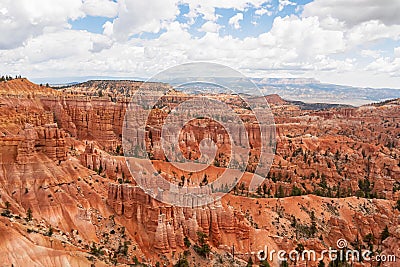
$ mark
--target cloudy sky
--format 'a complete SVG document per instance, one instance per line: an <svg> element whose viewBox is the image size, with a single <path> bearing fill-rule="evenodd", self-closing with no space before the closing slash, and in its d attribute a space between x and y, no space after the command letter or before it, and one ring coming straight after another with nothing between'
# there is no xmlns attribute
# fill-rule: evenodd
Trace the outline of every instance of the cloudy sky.
<svg viewBox="0 0 400 267"><path fill-rule="evenodd" d="M48 77L57 77L61 80L72 80L76 77L89 76L122 77L149 77L164 69L182 63L202 61L220 63L238 70L251 77L313 77L323 82L370 87L385 87L400 88L400 0L221 0L20 0L0 0L0 74L20 74L36 81Z"/></svg>

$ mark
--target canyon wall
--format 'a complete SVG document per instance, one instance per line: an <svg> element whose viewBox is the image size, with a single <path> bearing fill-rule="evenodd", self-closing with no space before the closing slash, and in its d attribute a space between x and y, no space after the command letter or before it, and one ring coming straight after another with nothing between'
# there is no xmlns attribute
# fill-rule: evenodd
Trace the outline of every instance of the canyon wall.
<svg viewBox="0 0 400 267"><path fill-rule="evenodd" d="M123 216L128 219L134 220L138 225L142 225L145 229L151 244L160 252L164 253L174 251L179 247L181 250L185 248L183 237L187 237L197 242L198 238L197 233L200 232L204 233L213 245L218 247L222 240L222 236L230 235L232 242L236 244L238 250L246 250L249 246L249 238L250 226L244 218L244 214L235 210L231 207L226 208L219 202L200 208L184 208L165 205L156 201L146 194L138 186L110 184L108 192L108 197L107 202L117 214Z"/></svg>

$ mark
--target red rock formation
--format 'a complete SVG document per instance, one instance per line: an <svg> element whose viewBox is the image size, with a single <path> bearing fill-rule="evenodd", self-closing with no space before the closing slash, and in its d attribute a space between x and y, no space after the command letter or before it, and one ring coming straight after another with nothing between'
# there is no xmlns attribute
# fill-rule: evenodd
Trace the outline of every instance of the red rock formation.
<svg viewBox="0 0 400 267"><path fill-rule="evenodd" d="M25 78L20 78L18 79L12 79L14 80L0 82L0 95L5 96L9 96L28 97L32 98L38 96L43 96L60 95L61 93L56 91L49 87L36 85Z"/></svg>
<svg viewBox="0 0 400 267"><path fill-rule="evenodd" d="M93 140L98 141L101 146L109 150L114 150L118 143L118 140L121 136L123 119L125 114L124 112L128 102L119 102L115 103L104 99L76 97L70 97L68 98L64 98L42 99L42 102L46 108L54 111L55 119L60 122L60 126L66 130L72 135L80 139Z"/></svg>
<svg viewBox="0 0 400 267"><path fill-rule="evenodd" d="M398 262L400 258L400 228L399 224L400 222L400 218L398 218L396 223L391 227L389 227L389 231L390 235L388 238L383 241L383 246L382 250L381 255L385 255L386 257L387 262L384 262L385 266L394 267L398 266ZM394 261L391 257L391 261L388 260L390 256L394 256L395 260Z"/></svg>
<svg viewBox="0 0 400 267"><path fill-rule="evenodd" d="M198 242L197 231L204 232L213 250L209 260L197 259L205 265L213 265L212 260L224 255L235 247L235 257L247 260L249 251L257 251L265 245L275 249L294 249L300 242L307 248L319 251L329 246L335 247L337 239L345 237L350 244L357 241L365 247L364 237L371 233L377 238L372 243L376 251L380 246L378 238L385 226L389 226L390 237L381 244L384 253L399 256L398 211L393 208L400 195L398 189L400 173L398 143L400 109L398 101L378 106L312 112L301 110L274 97L276 102L273 106L277 123L277 152L272 169L265 182L270 192L248 192L250 172L243 177L244 189L237 189L226 196L219 202L195 209L174 207L157 202L135 185L135 180L163 187L155 181L146 181L146 176L130 177L123 157L116 150L121 143L122 125L127 100L116 92L127 84L110 85L106 82L94 82L85 87L92 93L85 95L81 92L60 97L58 92L46 87L38 87L22 80L0 84L0 208L5 216L0 216L0 255L5 255L3 264L20 266L37 265L89 265L87 258L94 257L97 265L112 264L110 258L122 263L133 263L133 255L142 261L151 262L176 263L174 256L188 250L197 258L195 251L185 246L183 238L188 237L192 243ZM223 129L212 123L203 127L188 124L182 135L182 153L196 152L197 142L206 137L213 139L226 153L228 141ZM244 105L236 96L218 96L238 110L247 121L247 130L253 146L260 145L259 133ZM158 127L150 127L146 133L137 131L135 136L147 137L149 150L154 152L154 157L162 159L161 147L156 139L161 135ZM157 121L186 96L177 94L162 101L153 119ZM281 188L285 197L295 192L294 185L303 193L321 194L329 197L310 195L280 198L272 198ZM160 174L168 177L174 168L160 161L153 161L154 166L160 167ZM211 167L206 172L215 176L223 168ZM24 220L29 208L33 211L33 221ZM94 256L97 250L91 247L94 241L97 249L103 247L103 255ZM130 243L126 256L121 253L124 242ZM374 198L375 194L388 200L366 200L363 196ZM97 97L99 88L103 86L102 97ZM143 161L136 159L139 167L143 167ZM314 224L316 233L311 234L310 229ZM53 236L48 236L49 228L54 230ZM239 136L244 137L244 132L236 132ZM221 155L221 161L228 157ZM316 266L316 262L306 266Z"/></svg>
<svg viewBox="0 0 400 267"><path fill-rule="evenodd" d="M110 184L108 198L109 205L112 206L116 213L130 219L136 219L138 224L145 226L147 233L153 236L154 246L161 252L165 253L175 249L178 246L183 248L183 237L186 236L195 241L197 240L197 231L202 232L211 238L215 245L219 245L220 240L223 233L227 233L237 235L238 240L249 240L249 226L243 223L245 215L237 214L229 207L227 211L219 204L196 209L186 208L179 208L170 206L166 206L151 199L140 188L129 185L120 185Z"/></svg>
<svg viewBox="0 0 400 267"><path fill-rule="evenodd" d="M67 137L66 133L62 130L58 129L55 124L47 124L43 126L37 127L27 124L26 123L24 129L19 132L18 135L12 136L0 137L0 142L2 145L2 154L3 162L14 162L14 160L20 164L23 164L34 161L33 156L38 153L42 153L54 161L64 161L67 157L67 149L65 143L65 137Z"/></svg>

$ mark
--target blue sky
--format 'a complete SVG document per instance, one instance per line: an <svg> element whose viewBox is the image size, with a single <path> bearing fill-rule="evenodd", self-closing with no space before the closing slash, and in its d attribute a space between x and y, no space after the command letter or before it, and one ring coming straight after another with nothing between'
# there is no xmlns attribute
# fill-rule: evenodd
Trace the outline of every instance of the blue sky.
<svg viewBox="0 0 400 267"><path fill-rule="evenodd" d="M279 0L275 0L273 1L264 3L260 7L270 10L271 14L258 15L254 13L260 8L257 8L250 6L242 12L244 16L242 21L240 22L241 28L239 29L234 29L234 27L228 23L230 18L237 14L238 10L234 8L216 8L214 13L218 16L217 23L223 27L220 32L223 35L230 35L239 38L243 38L251 36L255 37L270 30L272 26L275 17L283 17L293 15L301 15L301 6L311 2L311 0L296 0L291 2L296 3L296 5L288 5L281 11L278 10L279 6ZM68 20L73 30L85 30L92 33L103 33L103 26L106 21L112 22L117 16L113 18L97 16L87 16L74 20ZM201 15L195 19L195 23L191 25L189 32L195 36L202 36L206 33L199 31L201 27L206 21ZM185 16L190 12L189 4L178 4L179 14L176 18L176 21L183 23L188 23L189 19ZM141 37L149 38L147 36L157 37L157 35L142 34Z"/></svg>
<svg viewBox="0 0 400 267"><path fill-rule="evenodd" d="M400 88L400 0L390 0L379 2L372 0L345 1L325 0L207 0L107 0L37 0L28 4L22 0L5 0L0 3L0 27L3 37L0 41L0 55L4 62L0 66L0 73L21 74L35 80L55 79L64 80L90 76L119 77L150 77L166 68L187 62L205 61L223 64L243 72L247 76L265 78L272 77L315 78L323 82L368 87L385 87Z"/></svg>
<svg viewBox="0 0 400 267"><path fill-rule="evenodd" d="M87 17L80 18L76 20L69 20L69 24L70 23L73 30L85 30L92 33L101 34L103 31L103 26L107 21L112 22L112 18L103 17L95 16L85 16Z"/></svg>

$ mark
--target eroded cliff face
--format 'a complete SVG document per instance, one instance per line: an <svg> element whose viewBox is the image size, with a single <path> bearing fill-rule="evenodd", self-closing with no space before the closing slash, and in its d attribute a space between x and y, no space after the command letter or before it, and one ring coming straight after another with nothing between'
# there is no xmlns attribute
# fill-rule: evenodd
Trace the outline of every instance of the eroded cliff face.
<svg viewBox="0 0 400 267"><path fill-rule="evenodd" d="M66 142L65 138L69 136L62 130L57 127L57 124L46 124L43 126L33 127L32 125L26 124L23 130L19 132L16 138L22 138L21 142L17 145L17 153L16 157L17 163L23 164L27 162L32 161L32 156L36 153L42 153L52 160L57 161L65 161L67 158L67 153ZM5 143L4 146L8 146Z"/></svg>
<svg viewBox="0 0 400 267"><path fill-rule="evenodd" d="M268 189L273 197L281 186L285 196L290 195L294 184L301 184L301 191L326 196L347 196L369 194L396 200L400 191L394 189L397 181L392 178L400 175L399 159L395 156L398 151L399 118L399 105L393 103L379 107L369 106L358 108L347 108L324 111L302 111L275 96L269 98L276 121L276 155L268 177L273 179L275 185ZM52 111L58 124L72 136L78 139L95 141L100 148L112 154L125 152L136 155L139 147L144 148L152 160L165 160L166 156L161 143L161 127L172 108L188 97L179 95L162 98L150 115L147 121L148 125L144 132L139 121L125 121L130 127L125 136L129 138L131 147L124 147L128 150L124 152L121 146L122 127L128 101L119 98L116 102L110 101L111 97L120 96L114 87L103 86L99 90L103 88L112 96L74 96L41 100L47 110ZM253 118L247 115L247 110L238 99L227 96L220 96L218 100L225 101L230 105L237 107L243 118L247 120L245 131L234 125L230 129L230 134L217 122L204 119L193 120L185 126L179 137L179 148L165 148L172 150L180 149L186 159L195 160L200 157L199 142L205 138L212 140L218 147L215 161L211 163L224 168L231 160L241 166L240 158L231 158L232 145L228 134L238 136L238 147L248 136L251 149L246 168L248 172L254 172L259 161L260 134L258 126L252 123ZM275 151L274 132L271 128L267 133L266 140L271 140L270 153ZM359 187L359 181L370 184L369 193ZM139 106L135 113L146 115L145 110ZM223 121L223 111L218 115ZM96 82L89 88L96 88ZM145 140L144 144L137 140ZM139 157L147 156L139 153Z"/></svg>
<svg viewBox="0 0 400 267"><path fill-rule="evenodd" d="M309 195L279 199L251 199L232 195L228 195L219 202L200 208L180 208L164 205L154 200L144 193L139 187L126 184L121 185L111 184L108 193L108 203L122 220L132 222L139 227L134 229L141 232L139 245L154 247L156 253L163 255L171 255L171 252L179 253L187 249L183 241L186 237L192 243L198 242L197 232L204 233L209 243L215 250L216 255L231 253L233 247L236 258L246 260L251 256L254 262L258 261L257 257L250 253L263 250L266 246L270 249L290 251L301 244L307 249L316 251L318 258L322 251L331 248L337 248L337 241L344 238L351 248L357 249L362 247L367 248L366 236L371 235L375 237L372 243L372 251L378 252L381 246L381 234L385 226L396 225L400 212L392 210L392 202L387 200L370 200L353 198L332 199ZM397 226L389 228L393 236L384 241L385 255L398 255ZM319 262L307 262L308 266L317 266ZM276 258L270 262L276 265L279 264Z"/></svg>
<svg viewBox="0 0 400 267"><path fill-rule="evenodd" d="M73 136L80 140L97 140L101 146L108 150L114 149L120 142L122 131L122 125L126 107L128 103L126 102L119 102L115 103L108 100L95 97L94 99L87 97L69 97L65 98L43 99L41 101L46 109L54 112L55 119L59 125Z"/></svg>
<svg viewBox="0 0 400 267"><path fill-rule="evenodd" d="M133 264L136 260L155 265L157 261L170 267L184 254L193 265L210 266L222 261L225 266L233 266L232 250L238 266L245 265L252 251L256 252L263 248L291 250L301 244L307 249L314 249L318 252L330 246L335 248L337 239L345 238L352 247L370 246L365 237L373 234L372 247L375 253L381 251L399 257L399 211L395 208L400 192L400 166L398 145L400 104L396 101L380 105L349 109L335 109L324 111L303 111L274 95L271 99L277 125L277 147L273 165L263 184L256 192L248 191L251 167L235 188L221 200L200 208L180 208L160 203L143 192L135 182L146 177L132 177L125 162L121 140L123 120L128 101L120 95L140 84L97 82L86 85L79 89L66 88L63 96L52 89L31 84L23 79L0 84L0 210L0 254L6 266L55 266L69 264L73 266L108 265L116 263ZM225 132L216 125L201 127L208 121L201 119L186 127L181 136L182 144L180 148L187 158L196 158L198 151L198 141L206 137L215 140L222 154L228 151L229 141ZM173 181L183 175L190 177L165 163L158 139L160 133L158 127L150 127L148 131L139 133L147 142L147 148L154 158L152 163L161 175ZM206 170L210 181L219 176L228 157L221 154L217 163ZM200 245L199 232L212 249L207 259L198 255L193 245ZM173 96L158 106L155 121L163 117L176 102ZM253 146L257 146L258 131L249 124L247 130ZM235 96L219 96L231 105L245 109ZM182 186L196 185L202 182L203 172L198 178L194 176ZM380 237L385 226L389 226L389 237L381 242ZM316 266L319 262L308 262L306 266ZM138 168L144 164L140 159L136 159ZM270 265L279 265L275 258ZM83 95L84 89L93 93ZM99 98L99 86L103 88ZM175 103L168 108L167 102Z"/></svg>
<svg viewBox="0 0 400 267"><path fill-rule="evenodd" d="M187 237L194 241L198 241L197 233L201 232L205 234L216 248L219 246L223 236L231 235L233 244L237 245L238 250L246 250L249 245L249 236L250 226L244 218L244 214L236 211L231 207L224 208L220 202L200 208L184 208L164 205L156 201L146 194L138 186L110 184L108 195L108 203L114 210L117 214L134 221L143 226L152 246L162 253L176 251L178 246L181 250L186 249L182 238Z"/></svg>
<svg viewBox="0 0 400 267"><path fill-rule="evenodd" d="M107 190L103 178L80 164L76 156L83 144L72 137L55 122L53 111L46 110L41 101L44 95L50 99L60 94L52 89L40 87L29 83L24 80L13 80L6 83L7 94L0 97L0 119L1 123L0 148L0 204L2 211L0 218L0 253L3 266L51 266L69 265L74 266L91 266L94 261L100 266L107 266L104 261L90 258L89 250L92 242L99 243L100 233L106 231L112 212L106 204ZM109 242L109 247L118 246L118 240L126 240L117 233Z"/></svg>
<svg viewBox="0 0 400 267"><path fill-rule="evenodd" d="M394 267L398 265L398 260L400 257L400 245L399 247L400 241L400 224L399 217L390 228L389 232L392 234L388 238L383 241L382 250L382 254L385 255L391 255L395 256L396 261L390 262L387 263L386 266Z"/></svg>

